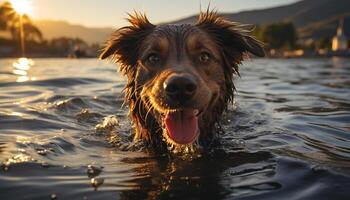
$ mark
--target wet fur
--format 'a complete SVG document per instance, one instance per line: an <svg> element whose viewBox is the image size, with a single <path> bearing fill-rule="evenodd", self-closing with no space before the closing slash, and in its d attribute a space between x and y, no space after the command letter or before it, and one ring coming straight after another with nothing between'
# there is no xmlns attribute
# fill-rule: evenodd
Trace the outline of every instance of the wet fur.
<svg viewBox="0 0 350 200"><path fill-rule="evenodd" d="M186 34L205 34L213 43L219 51L220 57L220 67L223 72L223 76L217 76L219 80L214 80L220 88L210 88L214 93L211 102L214 105L208 105L207 110L203 115L202 123L199 124L201 131L199 141L202 146L206 146L214 139L216 131L215 128L223 112L227 107L228 103L233 100L235 88L233 81L233 74L239 75L239 71L238 66L242 61L248 52L258 56L264 56L264 51L260 42L250 35L250 31L245 29L246 26L236 23L227 21L220 17L216 12L211 11L207 11L200 14L199 18L196 24L168 25L155 26L149 22L145 15L138 14L130 15L129 21L130 25L117 30L106 44L100 57L101 59L110 58L120 64L120 70L128 78L125 90L125 101L130 107L130 115L135 127L134 140L144 140L149 144L157 151L162 152L167 150L167 143L162 135L162 127L159 123L159 115L158 110L162 109L162 105L157 107L155 100L149 99L150 95L144 93L157 86L156 82L163 78L165 72L154 74L144 67L140 60L148 39L151 40L148 36L157 32L173 38L176 43L176 48L180 48L185 39ZM181 60L181 52L176 56ZM159 95L153 98L163 98Z"/></svg>

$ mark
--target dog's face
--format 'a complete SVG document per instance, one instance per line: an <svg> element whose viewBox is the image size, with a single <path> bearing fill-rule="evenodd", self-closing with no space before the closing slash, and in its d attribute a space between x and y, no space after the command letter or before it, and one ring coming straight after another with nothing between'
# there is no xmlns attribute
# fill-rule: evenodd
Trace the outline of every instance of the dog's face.
<svg viewBox="0 0 350 200"><path fill-rule="evenodd" d="M151 140L155 137L162 138L168 143L178 145L186 145L191 144L199 138L209 137L215 123L228 103L233 97L234 86L232 80L233 73L238 73L238 64L242 61L244 52L249 52L262 57L264 53L259 43L237 25L222 19L212 12L202 14L197 24L165 25L154 26L143 16L137 15L130 18L132 25L118 30L109 42L101 55L102 59L113 55L122 66L122 71L128 75L127 95L125 100L130 101L131 113L136 124L137 133L139 138L145 137ZM142 133L154 131L157 133Z"/></svg>
<svg viewBox="0 0 350 200"><path fill-rule="evenodd" d="M142 74L145 74L145 82L141 92L141 98L150 108L154 108L156 118L163 129L163 134L169 142L177 144L190 144L200 135L199 124L203 123L203 117L218 101L221 87L225 82L224 71L222 67L223 63L220 54L219 48L206 32L191 25L163 25L155 28L147 37L141 46L141 50L139 66L142 67Z"/></svg>

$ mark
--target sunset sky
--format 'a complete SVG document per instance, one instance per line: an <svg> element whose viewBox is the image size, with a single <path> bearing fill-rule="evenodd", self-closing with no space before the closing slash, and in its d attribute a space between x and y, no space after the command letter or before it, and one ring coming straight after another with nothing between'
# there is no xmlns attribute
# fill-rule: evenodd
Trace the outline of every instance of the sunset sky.
<svg viewBox="0 0 350 200"><path fill-rule="evenodd" d="M203 7L208 6L209 0L178 0L176 1L164 0L98 0L100 1L93 0L29 0L33 6L33 12L32 17L35 19L45 19L64 20L76 24L81 24L86 26L101 27L120 26L125 24L126 13L134 10L146 12L151 21L155 23L164 22L189 16L198 13L200 1ZM298 1L299 0L211 0L211 7L216 8L221 12L238 12L238 11L255 9L271 7L288 4ZM1 3L5 0L0 0Z"/></svg>

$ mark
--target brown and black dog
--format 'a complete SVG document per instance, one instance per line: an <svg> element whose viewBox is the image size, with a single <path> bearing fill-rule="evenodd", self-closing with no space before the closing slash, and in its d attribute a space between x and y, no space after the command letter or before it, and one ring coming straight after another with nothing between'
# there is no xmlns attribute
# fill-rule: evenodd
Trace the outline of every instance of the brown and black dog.
<svg viewBox="0 0 350 200"><path fill-rule="evenodd" d="M99 58L104 59L109 57L119 63L121 72L127 76L128 80L125 89L125 101L130 105L130 115L135 125L134 140L144 140L158 151L174 148L179 150L194 146L193 144L205 146L216 136L216 125L229 102L233 100L235 88L233 81L233 74L239 75L238 66L248 52L261 57L265 55L261 43L250 35L250 31L245 29L246 26L224 20L215 11L207 11L200 14L198 21L194 24L180 24L154 25L148 21L145 15L140 14L130 15L129 21L131 25L122 28L116 31L107 43Z"/></svg>

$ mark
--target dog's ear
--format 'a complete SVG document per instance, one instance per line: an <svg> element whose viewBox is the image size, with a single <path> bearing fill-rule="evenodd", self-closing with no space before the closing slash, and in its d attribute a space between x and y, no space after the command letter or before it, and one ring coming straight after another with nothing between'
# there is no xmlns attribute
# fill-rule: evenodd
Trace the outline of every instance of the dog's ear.
<svg viewBox="0 0 350 200"><path fill-rule="evenodd" d="M234 100L233 99L235 87L233 81L233 74L239 74L238 66L248 52L257 56L261 57L265 56L265 54L262 43L260 42L250 35L251 31L246 29L247 26L225 20L221 17L214 11L210 11L208 7L207 12L201 12L198 20L196 26L200 29L206 32L217 44L220 49L223 59L224 64L225 84L226 88L224 93L224 97L226 102Z"/></svg>
<svg viewBox="0 0 350 200"><path fill-rule="evenodd" d="M198 20L196 25L203 30L210 34L216 41L220 46L225 48L226 51L230 51L236 54L243 54L249 52L257 56L261 57L265 56L265 54L262 43L257 40L252 36L250 35L251 31L246 29L247 25L243 25L238 23L228 21L219 16L216 11L210 11L209 9L205 12L201 12ZM225 53L229 53L231 52L227 52Z"/></svg>
<svg viewBox="0 0 350 200"><path fill-rule="evenodd" d="M109 57L121 64L121 70L125 72L131 67L137 63L138 52L142 41L147 35L156 25L151 24L145 15L141 14L135 12L134 16L129 14L128 22L129 20L130 25L119 29L112 34L111 38L107 42L100 55L100 59L105 59Z"/></svg>

